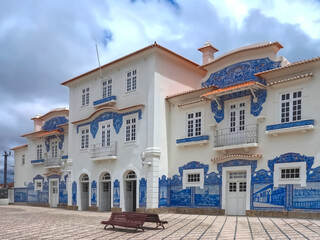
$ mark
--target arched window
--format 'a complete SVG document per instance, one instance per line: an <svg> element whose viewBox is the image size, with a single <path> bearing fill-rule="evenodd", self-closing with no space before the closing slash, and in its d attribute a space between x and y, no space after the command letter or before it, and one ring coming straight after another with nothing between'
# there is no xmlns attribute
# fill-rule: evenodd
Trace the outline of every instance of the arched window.
<svg viewBox="0 0 320 240"><path fill-rule="evenodd" d="M128 179L136 179L136 175L134 171L129 171L126 176L125 178Z"/></svg>
<svg viewBox="0 0 320 240"><path fill-rule="evenodd" d="M89 182L89 178L87 174L84 174L81 179L81 182Z"/></svg>
<svg viewBox="0 0 320 240"><path fill-rule="evenodd" d="M102 178L101 180L103 181L107 181L111 180L111 177L109 173L105 173Z"/></svg>

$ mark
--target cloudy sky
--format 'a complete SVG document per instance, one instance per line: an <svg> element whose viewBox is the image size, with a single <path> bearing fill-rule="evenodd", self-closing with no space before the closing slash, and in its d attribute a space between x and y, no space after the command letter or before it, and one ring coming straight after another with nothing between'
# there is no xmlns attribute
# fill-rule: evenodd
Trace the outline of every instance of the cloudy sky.
<svg viewBox="0 0 320 240"><path fill-rule="evenodd" d="M98 66L96 55L95 44L99 47L101 63L103 64L151 44L155 41L161 45L200 64L202 54L196 50L209 40L219 51L219 55L238 47L259 42L278 41L285 47L278 53L292 62L314 57L320 56L320 0L223 0L116 0L56 0L52 1L34 0L15 1L9 0L2 0L0 4L0 109L1 113L0 124L0 154L12 147L27 143L20 135L33 131L33 124L30 119L36 114L44 114L53 108L68 106L68 89L60 83ZM0 167L3 162L1 156Z"/></svg>

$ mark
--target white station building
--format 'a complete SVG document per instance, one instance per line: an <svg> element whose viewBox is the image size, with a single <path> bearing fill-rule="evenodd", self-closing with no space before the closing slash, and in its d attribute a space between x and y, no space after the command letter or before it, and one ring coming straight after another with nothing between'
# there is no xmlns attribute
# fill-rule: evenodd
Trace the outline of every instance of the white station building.
<svg viewBox="0 0 320 240"><path fill-rule="evenodd" d="M276 54L283 46L277 42L267 42L240 48L214 58L216 50L209 42L199 49L204 56L201 66L155 43L61 84L69 88L69 109L55 109L44 115L34 117L34 132L23 135L29 143L12 149L15 153L15 203L98 211L166 211L184 213L196 213L238 215L261 215L274 214L293 216L298 213L308 215L316 214L320 208L320 151L317 145L320 141L320 130L318 123L320 116L320 105L318 89L320 89L320 57L292 63Z"/></svg>

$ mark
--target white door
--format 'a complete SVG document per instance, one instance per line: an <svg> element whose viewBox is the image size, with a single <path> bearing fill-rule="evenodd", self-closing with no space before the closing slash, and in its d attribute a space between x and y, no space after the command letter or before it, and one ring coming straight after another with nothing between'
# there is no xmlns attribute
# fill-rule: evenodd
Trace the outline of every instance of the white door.
<svg viewBox="0 0 320 240"><path fill-rule="evenodd" d="M242 103L231 104L230 107L230 119L229 132L230 130L229 139L229 144L237 144L244 143L246 142L245 127L245 107L246 103L244 102L240 102Z"/></svg>
<svg viewBox="0 0 320 240"><path fill-rule="evenodd" d="M246 171L240 171L234 172L236 171L232 172L228 172L227 191L227 215L246 215L246 193L247 189L246 176Z"/></svg>
<svg viewBox="0 0 320 240"><path fill-rule="evenodd" d="M50 207L57 207L57 206L59 199L59 193L58 182L57 180L53 180L51 181L50 182Z"/></svg>

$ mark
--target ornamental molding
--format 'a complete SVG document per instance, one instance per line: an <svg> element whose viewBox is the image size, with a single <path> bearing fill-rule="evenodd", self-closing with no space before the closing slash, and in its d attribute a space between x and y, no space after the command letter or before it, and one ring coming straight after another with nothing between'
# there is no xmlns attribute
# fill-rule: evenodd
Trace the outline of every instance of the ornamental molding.
<svg viewBox="0 0 320 240"><path fill-rule="evenodd" d="M211 159L211 161L215 163L217 162L221 162L230 160L235 159L254 160L260 159L262 158L262 154L228 154L230 155L225 155L221 157Z"/></svg>
<svg viewBox="0 0 320 240"><path fill-rule="evenodd" d="M312 72L310 73L304 74L295 76L290 78L287 78L272 82L267 83L268 88L269 87L273 87L272 86L285 83L294 81L299 80L308 80L312 78L313 77L313 73Z"/></svg>

